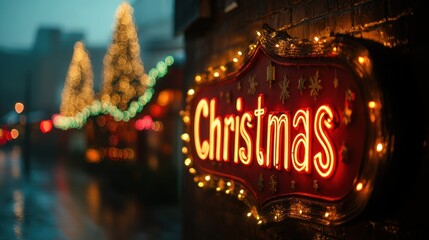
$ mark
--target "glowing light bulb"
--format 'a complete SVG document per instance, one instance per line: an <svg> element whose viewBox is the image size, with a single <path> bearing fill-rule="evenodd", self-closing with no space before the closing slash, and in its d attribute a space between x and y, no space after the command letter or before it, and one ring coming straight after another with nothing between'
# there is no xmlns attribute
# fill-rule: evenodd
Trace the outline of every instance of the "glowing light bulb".
<svg viewBox="0 0 429 240"><path fill-rule="evenodd" d="M186 123L188 123L190 120L189 116L184 116L183 118L183 122Z"/></svg>
<svg viewBox="0 0 429 240"><path fill-rule="evenodd" d="M195 91L194 89L189 89L187 93L189 96L190 96L194 95Z"/></svg>
<svg viewBox="0 0 429 240"><path fill-rule="evenodd" d="M195 81L198 82L199 82L203 79L202 78L200 75L196 75L195 77Z"/></svg>
<svg viewBox="0 0 429 240"><path fill-rule="evenodd" d="M189 134L185 133L181 135L181 139L184 141L188 142L190 139Z"/></svg>
<svg viewBox="0 0 429 240"><path fill-rule="evenodd" d="M358 61L361 65L362 64L365 62L365 58L361 56L358 57Z"/></svg>
<svg viewBox="0 0 429 240"><path fill-rule="evenodd" d="M383 149L383 144L382 143L378 143L376 147L376 151L379 152L381 152Z"/></svg>
<svg viewBox="0 0 429 240"><path fill-rule="evenodd" d="M190 158L186 158L184 162L185 165L188 166L192 163L192 160Z"/></svg>
<svg viewBox="0 0 429 240"><path fill-rule="evenodd" d="M356 185L356 191L361 191L363 188L363 184L364 183L360 182Z"/></svg>
<svg viewBox="0 0 429 240"><path fill-rule="evenodd" d="M376 108L377 105L375 101L370 101L368 102L368 106L371 110L372 109Z"/></svg>

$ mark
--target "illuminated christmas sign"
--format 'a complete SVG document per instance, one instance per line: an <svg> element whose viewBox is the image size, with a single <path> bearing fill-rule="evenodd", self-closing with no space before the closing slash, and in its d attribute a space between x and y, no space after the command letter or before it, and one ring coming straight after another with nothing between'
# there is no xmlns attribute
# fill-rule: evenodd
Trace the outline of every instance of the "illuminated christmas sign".
<svg viewBox="0 0 429 240"><path fill-rule="evenodd" d="M185 163L199 186L223 191L244 201L252 208L248 216L254 216L259 224L282 220L288 217L307 220L328 225L340 224L356 216L364 207L371 193L376 169L380 161L384 158L387 146L386 133L381 124L383 100L376 81L373 77L371 59L367 50L353 41L336 38L302 42L290 39L267 40L273 35L263 31L257 44L252 45L237 70L208 72L204 77L199 74L196 78L196 86L188 92L187 106L183 114L183 120L188 130L181 136L186 144L183 150L187 157Z"/></svg>

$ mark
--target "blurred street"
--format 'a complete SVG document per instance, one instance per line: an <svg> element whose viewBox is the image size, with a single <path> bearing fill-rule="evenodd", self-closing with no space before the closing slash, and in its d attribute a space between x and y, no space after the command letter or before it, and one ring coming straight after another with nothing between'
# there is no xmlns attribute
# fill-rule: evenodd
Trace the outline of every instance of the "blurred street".
<svg viewBox="0 0 429 240"><path fill-rule="evenodd" d="M181 239L181 213L178 203L158 203L154 201L145 201L144 194L138 194L140 189L121 189L120 193L102 178L93 174L78 165L71 163L80 161L80 159L70 159L62 154L49 153L30 155L30 164L28 175L23 170L23 152L19 146L12 146L8 148L0 148L0 240L26 239L37 240L45 240L54 239L58 240L113 239Z"/></svg>

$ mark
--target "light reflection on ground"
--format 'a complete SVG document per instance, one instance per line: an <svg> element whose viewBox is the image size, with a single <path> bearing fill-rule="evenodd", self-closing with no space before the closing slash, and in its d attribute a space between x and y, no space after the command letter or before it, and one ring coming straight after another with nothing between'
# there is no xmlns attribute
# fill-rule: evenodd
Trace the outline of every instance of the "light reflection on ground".
<svg viewBox="0 0 429 240"><path fill-rule="evenodd" d="M181 239L181 229L180 212L177 205L169 205L149 206L131 195L119 194L93 177L74 167L70 167L64 157L40 157L32 156L30 181L26 181L23 176L21 150L17 147L9 149L0 149L0 240L27 239L35 240L56 239L79 240L94 239L98 240L111 239Z"/></svg>

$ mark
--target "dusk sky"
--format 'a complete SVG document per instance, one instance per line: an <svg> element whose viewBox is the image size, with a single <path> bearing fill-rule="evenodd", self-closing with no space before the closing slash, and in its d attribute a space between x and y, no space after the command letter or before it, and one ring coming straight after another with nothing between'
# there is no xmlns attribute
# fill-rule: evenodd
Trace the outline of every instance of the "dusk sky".
<svg viewBox="0 0 429 240"><path fill-rule="evenodd" d="M87 45L98 46L100 45L104 46L108 44L111 38L112 31L114 24L116 9L123 0L12 0L0 0L0 48L26 49L31 48L35 38L36 33L39 27L59 27L64 33L73 32L81 32L85 34L85 40ZM131 3L134 1L127 1Z"/></svg>

